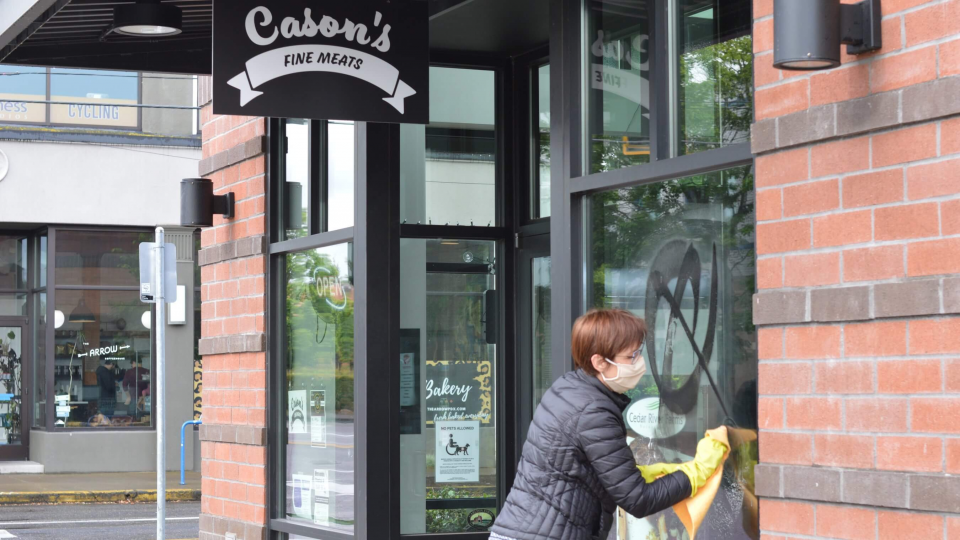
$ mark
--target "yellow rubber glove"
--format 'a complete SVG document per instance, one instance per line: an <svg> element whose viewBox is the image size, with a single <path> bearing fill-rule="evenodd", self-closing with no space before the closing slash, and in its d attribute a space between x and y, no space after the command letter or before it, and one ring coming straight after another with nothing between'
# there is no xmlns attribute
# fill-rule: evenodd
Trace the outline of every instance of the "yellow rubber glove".
<svg viewBox="0 0 960 540"><path fill-rule="evenodd" d="M683 471L689 479L692 487L691 497L695 495L700 487L706 483L723 461L723 457L728 449L726 445L708 435L698 443L696 457L691 461L677 464L659 463L637 467L648 484L665 475L678 471Z"/></svg>
<svg viewBox="0 0 960 540"><path fill-rule="evenodd" d="M637 466L647 483L651 483L661 477L680 470L681 464L663 463L658 463L650 465Z"/></svg>
<svg viewBox="0 0 960 540"><path fill-rule="evenodd" d="M707 435L698 442L696 454L694 460L681 464L680 468L690 479L692 490L691 496L696 495L698 489L703 486L721 464L728 447L722 442Z"/></svg>

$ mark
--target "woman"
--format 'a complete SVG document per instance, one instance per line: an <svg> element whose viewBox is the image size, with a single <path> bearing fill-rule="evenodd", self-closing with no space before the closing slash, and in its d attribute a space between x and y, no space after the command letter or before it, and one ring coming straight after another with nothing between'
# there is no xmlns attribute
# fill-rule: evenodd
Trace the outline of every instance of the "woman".
<svg viewBox="0 0 960 540"><path fill-rule="evenodd" d="M572 352L576 369L557 380L543 398L534 415L513 487L491 531L493 540L605 540L612 526L614 512L618 506L636 517L644 517L668 508L696 493L722 462L725 446L709 437L700 440L695 461L668 467L656 465L641 473L626 442L626 432L622 414L631 400L623 394L636 386L646 370L642 353L646 330L643 320L624 310L594 310L577 319L572 330Z"/></svg>

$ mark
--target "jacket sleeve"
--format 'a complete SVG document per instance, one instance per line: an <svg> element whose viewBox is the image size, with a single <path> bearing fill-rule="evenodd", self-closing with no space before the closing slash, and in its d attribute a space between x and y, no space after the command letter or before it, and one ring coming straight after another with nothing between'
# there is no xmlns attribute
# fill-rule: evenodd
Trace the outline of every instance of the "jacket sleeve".
<svg viewBox="0 0 960 540"><path fill-rule="evenodd" d="M682 471L665 476L652 483L647 483L637 468L634 457L627 444L619 412L610 404L597 401L588 405L581 415L577 425L577 435L582 449L590 465L594 470L607 493L616 504L635 517L646 517L677 504L691 495L691 483Z"/></svg>

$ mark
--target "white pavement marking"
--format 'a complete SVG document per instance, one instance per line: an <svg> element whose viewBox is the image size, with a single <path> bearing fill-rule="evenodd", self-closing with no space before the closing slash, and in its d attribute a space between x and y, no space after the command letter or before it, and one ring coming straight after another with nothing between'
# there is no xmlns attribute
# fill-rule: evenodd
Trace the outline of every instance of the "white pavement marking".
<svg viewBox="0 0 960 540"><path fill-rule="evenodd" d="M0 530L0 539L4 539L19 538L5 530Z"/></svg>
<svg viewBox="0 0 960 540"><path fill-rule="evenodd" d="M104 520L78 520L56 521L36 521L30 522L26 521L20 522L0 522L0 526L14 526L37 525L75 524L92 523L104 523ZM156 518L132 518L128 519L110 520L110 523L154 522L158 519ZM199 517L168 517L165 521L182 521L197 520L200 518ZM4 536L0 535L0 539L7 538L17 538L14 536ZM7 532L0 530L0 534Z"/></svg>

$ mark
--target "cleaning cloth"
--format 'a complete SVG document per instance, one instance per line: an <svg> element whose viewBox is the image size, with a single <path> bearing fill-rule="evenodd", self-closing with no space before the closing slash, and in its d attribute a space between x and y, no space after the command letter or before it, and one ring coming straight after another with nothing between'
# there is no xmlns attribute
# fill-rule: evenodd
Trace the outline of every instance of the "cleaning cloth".
<svg viewBox="0 0 960 540"><path fill-rule="evenodd" d="M692 496L673 506L674 511L686 528L689 538L693 540L718 492L722 477L723 467L722 465L729 453L730 445L726 426L722 426L713 430L708 430L703 440L698 444L697 459L688 463L672 464L659 463L647 466L638 466L646 481L651 482L662 476L682 469L691 480ZM718 457L713 455L718 451L723 452L714 470L710 476L704 479L703 463L697 464L698 461L713 461Z"/></svg>

